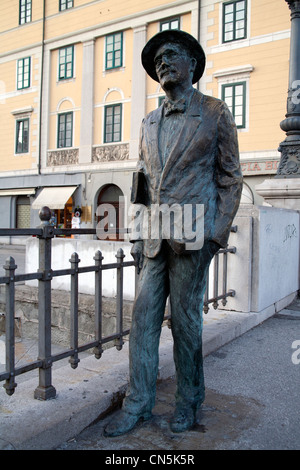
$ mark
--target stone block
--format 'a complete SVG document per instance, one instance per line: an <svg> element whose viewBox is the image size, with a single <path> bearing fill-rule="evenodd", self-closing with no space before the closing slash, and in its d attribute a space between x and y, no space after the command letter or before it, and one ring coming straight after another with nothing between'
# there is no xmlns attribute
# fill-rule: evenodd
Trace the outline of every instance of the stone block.
<svg viewBox="0 0 300 470"><path fill-rule="evenodd" d="M255 211L255 215L253 219L253 258L252 281L252 292L251 311L258 312L297 292L299 285L299 213L295 211L271 207L258 206Z"/></svg>

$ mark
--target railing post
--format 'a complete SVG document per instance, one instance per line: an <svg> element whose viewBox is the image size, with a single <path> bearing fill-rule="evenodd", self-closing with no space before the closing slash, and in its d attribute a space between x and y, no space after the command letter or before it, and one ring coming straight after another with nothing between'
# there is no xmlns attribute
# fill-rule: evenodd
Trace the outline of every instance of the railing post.
<svg viewBox="0 0 300 470"><path fill-rule="evenodd" d="M137 264L135 264L135 293L134 297L136 297L137 293L139 279L139 275L138 268Z"/></svg>
<svg viewBox="0 0 300 470"><path fill-rule="evenodd" d="M39 267L38 272L43 274L42 278L38 282L39 339L39 359L43 361L43 365L39 370L39 384L34 393L34 398L42 400L47 400L56 397L56 391L52 384L52 370L51 347L51 281L52 277L51 262L51 242L54 235L53 227L49 223L51 216L51 210L47 207L43 207L39 214L42 223L40 227L44 230L39 239Z"/></svg>
<svg viewBox="0 0 300 470"><path fill-rule="evenodd" d="M215 299L215 301L213 303L214 310L218 308L218 303L217 299L218 295L218 284L219 278L218 280L219 270L219 255L218 251L215 255L214 260L214 283L213 296Z"/></svg>
<svg viewBox="0 0 300 470"><path fill-rule="evenodd" d="M96 341L99 341L99 345L94 348L94 354L97 359L101 358L103 351L101 342L102 338L102 263L103 257L101 251L98 250L95 254L94 258L97 269L95 272L95 337Z"/></svg>
<svg viewBox="0 0 300 470"><path fill-rule="evenodd" d="M119 336L115 341L115 345L117 350L121 350L124 343L122 334L123 330L123 265L123 260L125 256L123 250L120 248L118 251L116 256L119 266L117 269L117 309L116 316L117 314L116 322L117 322L116 326L117 332Z"/></svg>
<svg viewBox="0 0 300 470"><path fill-rule="evenodd" d="M207 314L209 310L208 302L209 296L209 269L207 273L206 283L206 287L204 295L203 304L203 310L205 314Z"/></svg>
<svg viewBox="0 0 300 470"><path fill-rule="evenodd" d="M77 368L78 364L81 361L78 357L78 265L80 261L77 253L73 253L70 260L72 272L71 277L71 296L70 315L71 319L70 338L70 345L71 349L74 349L74 354L70 357L69 361L73 369Z"/></svg>
<svg viewBox="0 0 300 470"><path fill-rule="evenodd" d="M224 298L222 300L222 305L225 306L226 306L227 302L226 293L227 295L227 252L226 250L223 254L223 294Z"/></svg>
<svg viewBox="0 0 300 470"><path fill-rule="evenodd" d="M14 380L15 366L15 333L14 324L15 302L15 293L14 276L16 267L14 257L10 257L6 259L6 264L4 265L5 273L9 280L6 286L6 315L5 319L6 325L6 370L11 376L5 381L4 387L8 395L12 395L14 392L17 385Z"/></svg>

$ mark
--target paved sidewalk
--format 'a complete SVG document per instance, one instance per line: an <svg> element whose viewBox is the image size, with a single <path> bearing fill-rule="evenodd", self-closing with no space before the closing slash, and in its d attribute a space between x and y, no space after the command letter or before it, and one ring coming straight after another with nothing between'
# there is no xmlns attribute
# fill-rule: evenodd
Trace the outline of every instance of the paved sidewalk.
<svg viewBox="0 0 300 470"><path fill-rule="evenodd" d="M176 384L173 376L158 383L156 404L151 420L141 424L124 436L113 438L103 438L103 429L108 420L113 418L114 413L88 428L73 439L60 446L60 450L101 450L100 458L106 463L124 456L139 458L139 463L145 462L157 463L159 458L172 460L176 455L181 462L189 456L197 463L204 457L200 450L300 450L300 313L284 313L273 317L207 356L204 361L206 389L206 398L198 414L197 424L189 431L177 435L170 431L169 422L174 410L174 395ZM298 343L298 350L294 349Z"/></svg>
<svg viewBox="0 0 300 470"><path fill-rule="evenodd" d="M77 369L73 370L70 365L55 363L52 382L57 391L57 398L47 401L38 401L33 398L33 393L38 384L37 371L33 371L17 378L18 385L13 396L7 396L3 387L0 387L0 449L54 449L74 438L93 422L106 415L116 407L124 395L128 382L128 342L119 353L115 348L105 351L101 359L97 360L92 356L87 355L81 356L81 361ZM221 347L267 319L275 313L275 306L260 314L252 313L229 312L210 309L209 313L204 316L203 349L205 357ZM159 377L161 381L170 380L170 387L173 387L174 366L172 354L172 341L170 329L163 327L160 348L160 364ZM33 347L32 343L30 349L23 351L23 355L32 354ZM165 387L163 381L161 387Z"/></svg>

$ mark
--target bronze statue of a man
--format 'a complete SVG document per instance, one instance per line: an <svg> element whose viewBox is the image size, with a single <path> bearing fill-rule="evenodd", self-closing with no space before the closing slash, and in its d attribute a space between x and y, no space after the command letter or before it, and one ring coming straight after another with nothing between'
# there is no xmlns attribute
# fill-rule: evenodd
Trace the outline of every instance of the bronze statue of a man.
<svg viewBox="0 0 300 470"><path fill-rule="evenodd" d="M119 414L107 426L104 432L106 436L122 435L132 429L138 421L150 419L155 402L156 384L158 369L158 348L166 301L170 296L171 314L171 326L174 343L174 355L177 383L175 412L170 423L172 432L182 432L194 426L196 413L205 396L202 351L202 318L203 298L209 264L218 249L227 245L231 225L239 205L242 187L242 176L240 167L236 127L232 116L226 104L220 100L202 94L192 86L202 76L205 65L205 55L199 43L188 33L176 30L169 30L157 34L147 43L142 52L142 63L148 74L160 84L166 95L165 103L145 117L141 127L139 160L132 190L132 202L148 205L179 204L181 208L189 204L198 204L204 206L204 241L199 249L189 250L185 239L178 239L170 235L169 240L162 237L133 241L132 253L140 269L138 288L133 310L132 326L129 340L130 358L130 387ZM136 186L143 182L142 190Z"/></svg>

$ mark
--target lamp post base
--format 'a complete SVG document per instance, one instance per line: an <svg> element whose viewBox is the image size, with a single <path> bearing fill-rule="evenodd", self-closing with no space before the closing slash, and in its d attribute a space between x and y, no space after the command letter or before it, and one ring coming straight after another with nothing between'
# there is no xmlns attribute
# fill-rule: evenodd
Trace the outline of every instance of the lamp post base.
<svg viewBox="0 0 300 470"><path fill-rule="evenodd" d="M279 149L278 149L281 153L281 158L277 172L275 178L292 177L300 177L300 140L288 141L286 140L280 144Z"/></svg>

